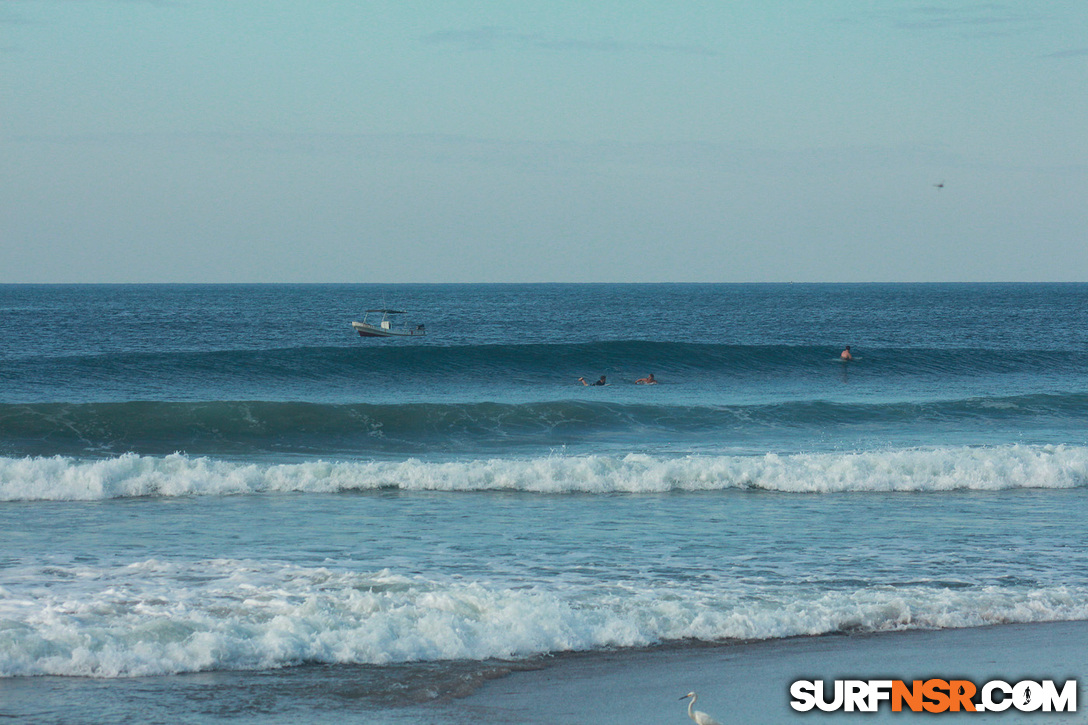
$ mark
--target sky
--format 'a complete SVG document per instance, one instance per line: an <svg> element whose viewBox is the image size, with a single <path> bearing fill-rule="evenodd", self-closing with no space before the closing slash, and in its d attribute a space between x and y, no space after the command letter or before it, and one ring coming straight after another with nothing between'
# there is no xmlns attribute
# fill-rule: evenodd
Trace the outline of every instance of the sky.
<svg viewBox="0 0 1088 725"><path fill-rule="evenodd" d="M0 283L232 282L828 282L1088 281L1088 1L989 2L925 0L577 1L0 0Z"/></svg>

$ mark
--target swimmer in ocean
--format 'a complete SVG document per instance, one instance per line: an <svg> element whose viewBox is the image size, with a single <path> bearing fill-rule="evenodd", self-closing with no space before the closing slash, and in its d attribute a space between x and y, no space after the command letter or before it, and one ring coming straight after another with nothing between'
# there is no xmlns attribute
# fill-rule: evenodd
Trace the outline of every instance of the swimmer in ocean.
<svg viewBox="0 0 1088 725"><path fill-rule="evenodd" d="M588 385L596 386L600 386L607 385L606 380L606 376L602 375L599 380L591 384L586 381L584 377L579 377L578 379L583 385L590 386Z"/></svg>
<svg viewBox="0 0 1088 725"><path fill-rule="evenodd" d="M854 359L850 351L850 346L846 346L840 356L843 361L850 361Z"/></svg>
<svg viewBox="0 0 1088 725"><path fill-rule="evenodd" d="M658 384L658 382L655 378L653 373L649 373L647 377L638 379L634 382L637 384L642 384L649 385Z"/></svg>

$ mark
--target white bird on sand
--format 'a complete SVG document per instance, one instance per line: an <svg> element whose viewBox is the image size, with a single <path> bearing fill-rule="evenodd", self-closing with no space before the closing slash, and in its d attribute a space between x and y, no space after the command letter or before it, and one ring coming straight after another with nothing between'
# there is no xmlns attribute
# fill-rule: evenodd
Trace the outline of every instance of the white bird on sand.
<svg viewBox="0 0 1088 725"><path fill-rule="evenodd" d="M688 714L689 718L699 725L721 725L706 713L701 711L694 711L693 709L697 696L695 692L690 692L678 699L682 699L692 698L688 706Z"/></svg>

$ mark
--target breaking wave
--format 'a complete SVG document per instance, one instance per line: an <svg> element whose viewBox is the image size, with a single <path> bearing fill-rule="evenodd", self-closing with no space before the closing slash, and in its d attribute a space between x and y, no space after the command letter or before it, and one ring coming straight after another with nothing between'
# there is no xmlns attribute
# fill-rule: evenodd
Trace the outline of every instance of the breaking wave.
<svg viewBox="0 0 1088 725"><path fill-rule="evenodd" d="M690 582L661 582L634 588L625 583L552 588L542 585L510 587L495 583L438 580L386 570L361 572L246 560L222 559L176 563L151 558L122 566L49 565L50 588L20 583L40 579L42 572L12 572L0 595L0 677L41 675L124 677L218 670L279 668L306 663L382 664L463 659L522 658L556 652L643 646L681 640L715 641L765 639L844 632L870 632L1088 618L1088 590L1081 586L1013 588L992 585L958 589L923 581L893 586L820 590L804 587L766 587L757 592L735 587L692 587Z"/></svg>
<svg viewBox="0 0 1088 725"><path fill-rule="evenodd" d="M103 460L84 460L65 457L0 458L0 501L97 500L134 497L215 496L273 493L334 493L382 490L466 492L505 491L552 494L638 494L703 491L758 490L792 493L882 492L1079 488L1088 485L1088 447L1011 445L994 447L967 447L789 455L664 457L639 454L621 455L552 456L524 459L503 458L440 462L416 460L355 462L313 461L274 464L229 461L175 454L159 457L128 454Z"/></svg>

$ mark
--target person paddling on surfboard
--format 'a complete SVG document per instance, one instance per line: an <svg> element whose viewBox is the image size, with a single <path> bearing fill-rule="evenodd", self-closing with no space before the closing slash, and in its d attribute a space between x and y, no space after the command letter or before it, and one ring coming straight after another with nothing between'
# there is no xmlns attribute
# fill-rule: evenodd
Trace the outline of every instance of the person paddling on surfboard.
<svg viewBox="0 0 1088 725"><path fill-rule="evenodd" d="M846 346L840 355L841 359L845 361L850 361L854 359L850 351L850 346Z"/></svg>

